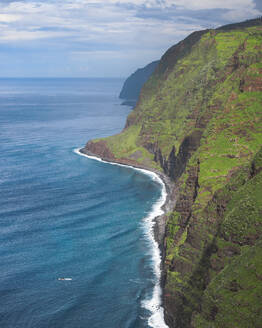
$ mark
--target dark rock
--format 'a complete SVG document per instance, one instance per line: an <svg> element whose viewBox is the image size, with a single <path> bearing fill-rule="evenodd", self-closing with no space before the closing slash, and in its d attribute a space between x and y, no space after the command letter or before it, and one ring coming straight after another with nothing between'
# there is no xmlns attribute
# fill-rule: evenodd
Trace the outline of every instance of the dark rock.
<svg viewBox="0 0 262 328"><path fill-rule="evenodd" d="M241 288L241 287L237 282L236 280L232 280L230 283L229 287L227 288L231 291L234 292L238 292Z"/></svg>
<svg viewBox="0 0 262 328"><path fill-rule="evenodd" d="M188 136L185 137L180 146L178 153L176 157L176 150L174 146L172 148L167 159L164 158L160 149L157 144L144 144L144 147L149 151L154 154L154 161L159 163L163 169L166 175L168 175L171 179L175 181L181 176L185 169L187 163L191 156L194 152L199 147L202 134L202 131L196 130Z"/></svg>
<svg viewBox="0 0 262 328"><path fill-rule="evenodd" d="M110 161L115 159L115 157L113 154L108 148L105 141L103 140L96 141L98 142L89 141L83 149L81 149L81 152L88 155L94 155Z"/></svg>
<svg viewBox="0 0 262 328"><path fill-rule="evenodd" d="M210 318L213 322L214 321L216 316L218 312L218 307L214 305L215 306L212 306L210 313Z"/></svg>

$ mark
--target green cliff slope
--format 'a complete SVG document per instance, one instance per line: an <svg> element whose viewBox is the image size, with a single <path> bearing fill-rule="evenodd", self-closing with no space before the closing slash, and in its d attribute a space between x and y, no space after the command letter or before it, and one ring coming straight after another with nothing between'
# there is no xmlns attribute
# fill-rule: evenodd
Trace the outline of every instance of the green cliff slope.
<svg viewBox="0 0 262 328"><path fill-rule="evenodd" d="M89 141L84 149L107 159L154 168L163 171L176 182L178 189L177 202L173 212L168 214L166 230L165 247L166 251L164 268L165 274L164 301L167 322L170 327L235 327L252 328L261 326L262 258L261 248L262 216L262 153L260 149L262 142L262 25L259 19L246 24L240 24L214 30L196 32L166 52L152 76L142 89L139 102L133 112L129 115L125 129L119 134L108 138Z"/></svg>
<svg viewBox="0 0 262 328"><path fill-rule="evenodd" d="M261 247L262 219L262 150L260 150L251 162L230 172L223 187L218 189L207 203L201 197L206 197L200 188L205 184L199 183L194 201L188 197L186 191L189 187L187 178L184 189L185 195L182 191L175 210L170 216L168 224L167 239L166 270L165 303L171 328L175 322L178 327L231 327L256 328L260 327L262 318L261 304L262 280L262 251ZM188 202L193 203L189 209L183 205ZM193 172L201 178L201 165L198 172Z"/></svg>

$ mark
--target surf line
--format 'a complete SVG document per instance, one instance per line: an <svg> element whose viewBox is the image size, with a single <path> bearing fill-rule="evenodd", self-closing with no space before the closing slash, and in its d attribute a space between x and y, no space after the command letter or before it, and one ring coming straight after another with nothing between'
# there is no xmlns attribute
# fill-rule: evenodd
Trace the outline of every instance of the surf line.
<svg viewBox="0 0 262 328"><path fill-rule="evenodd" d="M161 186L161 195L157 201L153 205L150 212L143 220L146 226L146 232L145 234L148 241L151 245L152 255L154 265L153 266L155 278L155 283L151 299L147 300L143 300L141 303L142 307L151 312L151 315L148 320L148 325L153 328L168 328L164 320L164 310L162 306L161 301L162 292L160 284L161 274L161 256L159 247L154 235L155 218L164 214L164 212L162 208L166 202L167 198L167 193L165 184L158 174L149 170L139 168L129 165L113 162L106 161L100 158L100 157L88 155L81 152L80 151L81 148L77 148L73 150L78 155L101 162L109 164L114 165L131 168L144 174L149 176L153 180L158 182Z"/></svg>

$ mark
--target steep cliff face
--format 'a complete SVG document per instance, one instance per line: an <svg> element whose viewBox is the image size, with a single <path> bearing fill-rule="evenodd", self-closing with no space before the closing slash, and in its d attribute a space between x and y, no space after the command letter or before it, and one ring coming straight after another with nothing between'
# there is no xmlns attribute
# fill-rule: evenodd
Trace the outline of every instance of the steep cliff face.
<svg viewBox="0 0 262 328"><path fill-rule="evenodd" d="M160 61L155 61L137 70L127 78L124 84L120 93L119 98L124 99L125 99L125 103L129 103L133 105L135 105L139 97L140 92L142 87L147 81L154 71L157 66L159 62Z"/></svg>
<svg viewBox="0 0 262 328"><path fill-rule="evenodd" d="M262 315L261 306L262 284L262 240L261 236L262 228L262 202L261 198L262 182L262 148L250 163L235 172L229 181L223 188L216 192L206 208L203 217L206 222L212 218L214 222L212 226L212 239L208 240L206 248L208 250L198 268L198 273L202 279L201 306L197 306L191 317L191 327L252 327L257 328L261 326ZM189 234L194 233L193 228Z"/></svg>
<svg viewBox="0 0 262 328"><path fill-rule="evenodd" d="M167 321L171 327L260 327L262 316L259 305L262 288L262 257L261 253L262 211L261 191L262 187L262 148L249 163L233 170L229 174L223 187L216 190L211 199L201 202L201 196L203 185L200 181L201 173L201 165L189 167L184 185L180 190L180 196L174 211L170 216L167 228L166 239L167 254L165 264L166 268L165 305Z"/></svg>
<svg viewBox="0 0 262 328"><path fill-rule="evenodd" d="M101 155L105 151L107 157L117 161L132 161L133 164L161 170L175 181L178 191L175 209L169 214L166 227L164 277L164 303L167 321L170 327L258 327L262 320L258 307L262 284L261 228L262 214L261 196L262 152L260 148L262 143L262 23L259 19L214 30L196 32L166 52L154 73L142 89L137 107L129 115L125 128L120 134L88 143L85 150Z"/></svg>

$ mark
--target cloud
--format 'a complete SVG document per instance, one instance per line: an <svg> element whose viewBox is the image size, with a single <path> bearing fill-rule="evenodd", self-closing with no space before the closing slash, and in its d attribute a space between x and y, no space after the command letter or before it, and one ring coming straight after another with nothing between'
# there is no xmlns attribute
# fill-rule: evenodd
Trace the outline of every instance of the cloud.
<svg viewBox="0 0 262 328"><path fill-rule="evenodd" d="M166 0L165 3L170 6L173 5L179 6L188 9L192 10L215 9L226 9L245 8L254 8L255 6L253 0L211 0L213 1L207 0L200 0L196 1L192 0Z"/></svg>
<svg viewBox="0 0 262 328"><path fill-rule="evenodd" d="M0 41L1 47L20 48L26 50L19 56L24 56L25 62L29 53L36 53L35 62L41 52L45 58L49 52L50 67L56 66L50 63L57 56L64 57L60 61L68 61L65 67L76 67L77 63L81 61L81 67L87 67L91 75L99 71L105 71L110 72L110 64L112 67L111 71L116 70L117 66L129 73L132 65L142 65L159 58L168 47L179 41L193 31L217 26L258 16L261 13L253 0L131 0L32 0L8 1L0 0Z"/></svg>
<svg viewBox="0 0 262 328"><path fill-rule="evenodd" d="M15 30L10 30L7 32L0 33L2 42L15 41L17 42L19 39L19 42L27 41L31 41L36 39L38 40L50 38L50 39L55 38L57 38L65 36L65 33L53 32L35 31L21 31L17 30L13 29Z"/></svg>
<svg viewBox="0 0 262 328"><path fill-rule="evenodd" d="M161 35L166 39L167 35L181 36L187 31L204 28L209 24L208 17L213 15L206 15L206 21L198 19L198 15L202 11L222 9L221 14L218 10L218 16L213 25L217 25L221 22L258 16L259 12L255 7L253 0L171 0L101 0L50 0L44 1L36 0L34 1L17 1L0 3L0 23L7 23L6 29L0 32L0 42L28 40L59 37L70 38L74 37L78 40L92 40L96 38L101 41L114 40L121 43L125 40L129 42L143 30L145 33Z"/></svg>
<svg viewBox="0 0 262 328"><path fill-rule="evenodd" d="M22 16L16 15L4 14L0 14L0 22L3 23L7 23L14 22L22 18L20 17Z"/></svg>
<svg viewBox="0 0 262 328"><path fill-rule="evenodd" d="M248 8L255 8L256 5L254 0L197 0L199 1L191 0L106 0L77 0L71 2L71 6L80 7L84 5L93 4L99 4L124 5L139 6L143 6L147 8L163 8L178 7L190 10L195 10L218 9L231 9L233 10L237 8L239 9ZM260 0L255 0L256 1Z"/></svg>
<svg viewBox="0 0 262 328"><path fill-rule="evenodd" d="M87 42L93 40L107 44L109 43L122 45L134 43L137 36L143 29L146 33L150 33L150 28L152 33L157 32L157 20L152 18L146 22L144 18L136 16L136 11L132 9L128 10L124 10L118 5L113 5L110 2L102 6L102 2L97 0L89 1L77 0L73 2L69 1L44 2L13 2L1 8L0 22L8 23L5 29L0 30L0 42L19 42L53 38L73 39L72 42ZM162 27L160 34L168 31L170 23L166 23Z"/></svg>

